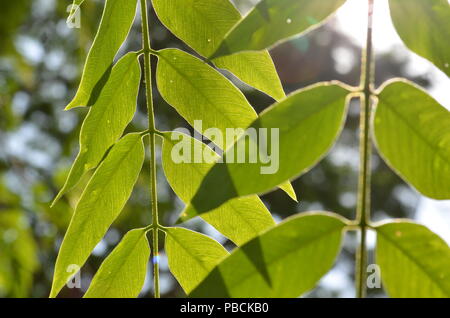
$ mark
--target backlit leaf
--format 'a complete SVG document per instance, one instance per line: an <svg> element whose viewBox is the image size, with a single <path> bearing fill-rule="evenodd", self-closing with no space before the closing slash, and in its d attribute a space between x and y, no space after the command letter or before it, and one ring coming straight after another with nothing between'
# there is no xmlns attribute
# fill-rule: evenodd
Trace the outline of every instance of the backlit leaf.
<svg viewBox="0 0 450 318"><path fill-rule="evenodd" d="M450 3L446 0L390 0L390 9L393 22L398 33L408 48L432 62L450 77L450 48L448 44L450 36Z"/></svg>
<svg viewBox="0 0 450 318"><path fill-rule="evenodd" d="M260 51L256 52L243 52L236 54L217 58L212 61L219 68L227 70L231 72L244 82L264 92L276 100L281 100L286 96L283 89L272 59L270 55L267 51Z"/></svg>
<svg viewBox="0 0 450 318"><path fill-rule="evenodd" d="M243 18L226 36L218 49L211 57L213 59L218 57L232 54L243 51L249 51L266 49L275 45L279 42L300 34L318 25L345 3L345 0L298 0L294 1L290 0L261 0L250 13Z"/></svg>
<svg viewBox="0 0 450 318"><path fill-rule="evenodd" d="M246 128L257 118L257 114L241 92L227 79L217 71L202 61L182 51L175 49L166 49L158 52L159 58L156 77L159 91L164 99L172 106L193 126L195 120L202 120L203 131L210 128L218 128L226 137L226 128ZM222 148L227 148L223 145L217 145ZM225 145L233 144L230 142Z"/></svg>
<svg viewBox="0 0 450 318"><path fill-rule="evenodd" d="M379 96L379 103L377 107L374 122L374 134L379 151L388 164L405 180L426 196L436 199L450 199L450 112L437 102L424 91L407 82L389 82L382 90Z"/></svg>
<svg viewBox="0 0 450 318"><path fill-rule="evenodd" d="M80 85L74 98L65 109L69 109L80 106L90 106L94 104L110 74L111 68L115 57L119 49L126 38L133 23L136 12L137 0L106 0L105 7L98 31L88 55L82 76Z"/></svg>
<svg viewBox="0 0 450 318"><path fill-rule="evenodd" d="M162 23L178 37L204 57L208 57L216 50L226 34L241 19L241 15L229 0L152 0L156 12ZM262 52L242 53L232 56L225 57L212 61L217 66L231 72L244 82L262 91L276 99L282 99L285 95L272 59L266 50Z"/></svg>
<svg viewBox="0 0 450 318"><path fill-rule="evenodd" d="M231 255L222 261L208 276L189 296L194 297L243 297L247 298L268 297L297 297L314 288L319 279L331 269L340 250L343 233L346 224L344 220L332 214L316 213L312 214L304 214L289 218L275 227L233 251Z"/></svg>
<svg viewBox="0 0 450 318"><path fill-rule="evenodd" d="M450 248L441 238L422 225L406 222L394 222L378 226L376 229L378 234L377 239L376 260L380 267L382 280L389 296L397 298L450 298Z"/></svg>
<svg viewBox="0 0 450 318"><path fill-rule="evenodd" d="M214 164L214 161L220 158L213 150L201 142L187 135L175 132L164 134L164 141L162 151L162 159L164 171L167 179L177 196L186 203L189 203L201 183L201 181ZM213 226L220 232L236 244L240 245L276 224L265 206L257 196L254 195L243 198L238 198L230 201L218 208L208 213L201 215L203 219ZM204 161L196 163L194 161L196 150L201 158L212 160L209 163ZM182 157L180 152L184 152Z"/></svg>
<svg viewBox="0 0 450 318"><path fill-rule="evenodd" d="M204 62L182 51L174 49L166 49L158 52L159 59L156 78L159 90L163 98L179 112L198 132L203 134L210 128L219 130L225 138L220 142L215 142L221 149L229 148L237 138L228 133L226 129L241 128L247 128L258 116L243 94L226 78ZM293 199L297 199L290 183L283 179L281 183L284 191ZM200 122L201 128L195 124Z"/></svg>
<svg viewBox="0 0 450 318"><path fill-rule="evenodd" d="M80 267L84 264L93 249L100 241L119 214L130 196L143 164L144 156L144 149L141 135L135 133L126 135L113 147L107 157L99 166L89 182L78 203L63 241L57 258L53 283L50 297L55 297L74 273L67 272L68 268L73 265Z"/></svg>
<svg viewBox="0 0 450 318"><path fill-rule="evenodd" d="M145 229L137 229L128 232L119 244L104 261L93 279L89 288L84 296L86 298L136 298L139 294L144 284L147 270L147 266L150 255L150 250Z"/></svg>
<svg viewBox="0 0 450 318"><path fill-rule="evenodd" d="M140 80L140 67L136 53L132 52L124 56L114 67L109 79L96 102L91 108L83 123L80 134L80 151L72 166L64 186L60 191L54 202L76 185L85 173L99 164L105 153L121 136L126 127L133 118L136 108L136 103Z"/></svg>
<svg viewBox="0 0 450 318"><path fill-rule="evenodd" d="M343 126L346 113L346 99L349 92L344 86L334 83L322 83L296 92L266 110L251 126L255 133L242 136L235 145L224 154L224 163L218 163L209 171L185 212L187 217L192 217L209 211L220 206L230 199L251 194L261 194L274 188L284 180L290 180L309 170L331 149ZM246 160L238 162L237 155L244 153ZM267 137L264 143L264 130ZM248 159L253 157L253 162Z"/></svg>
<svg viewBox="0 0 450 318"><path fill-rule="evenodd" d="M186 293L191 292L209 273L222 259L229 255L226 249L216 241L202 234L181 228L166 228L166 236L165 247L168 259L169 268Z"/></svg>

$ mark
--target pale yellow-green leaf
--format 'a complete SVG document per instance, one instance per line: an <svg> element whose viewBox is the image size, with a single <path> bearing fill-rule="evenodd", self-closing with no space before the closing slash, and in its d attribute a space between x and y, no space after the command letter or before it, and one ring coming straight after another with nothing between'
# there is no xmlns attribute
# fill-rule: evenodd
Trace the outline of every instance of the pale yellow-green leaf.
<svg viewBox="0 0 450 318"><path fill-rule="evenodd" d="M241 15L229 0L152 0L156 12L162 23L178 37L204 57L210 56L217 48L228 31L241 19ZM286 97L271 57L266 50L261 52L243 53L225 57L212 61L215 65L232 73L244 82L267 94L275 99Z"/></svg>
<svg viewBox="0 0 450 318"><path fill-rule="evenodd" d="M130 196L143 164L144 158L144 149L141 134L133 133L125 136L113 147L107 157L99 166L89 182L78 203L58 254L50 297L55 297L66 283L75 273L68 271L74 265L81 268L95 247L100 241L119 214Z"/></svg>
<svg viewBox="0 0 450 318"><path fill-rule="evenodd" d="M147 270L147 266L150 255L150 249L146 235L146 229L137 229L128 232L119 244L104 261L92 281L89 288L84 296L86 298L136 298L139 294L144 284Z"/></svg>
<svg viewBox="0 0 450 318"><path fill-rule="evenodd" d="M377 235L376 260L380 267L382 280L385 288L389 296L397 298L450 298L450 248L441 238L424 226L404 221L397 221L376 227Z"/></svg>
<svg viewBox="0 0 450 318"><path fill-rule="evenodd" d="M133 118L136 108L136 103L140 80L140 67L137 57L137 53L133 52L124 56L114 67L109 79L96 102L91 108L83 123L80 134L80 148L79 153L74 162L64 185L58 194L54 201L55 202L63 195L77 184L86 172L96 167L102 159L105 153L121 136L126 127Z"/></svg>
<svg viewBox="0 0 450 318"><path fill-rule="evenodd" d="M394 81L385 85L379 95L379 100L374 119L374 133L377 146L380 153L387 163L393 169L406 181L424 195L436 199L450 199L450 112L436 101L424 91L413 84L405 81Z"/></svg>
<svg viewBox="0 0 450 318"><path fill-rule="evenodd" d="M169 183L174 191L180 199L187 203L191 200L202 180L207 173L219 157L212 149L201 142L187 135L176 132L170 133L164 133L164 141L162 151L162 161L165 174ZM208 213L201 215L203 219L213 226L220 232L236 244L240 245L271 227L275 225L275 223L269 212L257 195L234 199ZM194 163L195 151L199 151L201 157L205 155L204 159L208 158L214 161ZM181 151L185 151L183 158L179 158Z"/></svg>
<svg viewBox="0 0 450 318"><path fill-rule="evenodd" d="M66 109L82 106L90 106L95 103L103 87L109 76L116 54L127 36L133 23L136 12L137 0L106 0L102 17L98 31L88 55L83 72L80 85L76 94L72 101L67 105Z"/></svg>
<svg viewBox="0 0 450 318"><path fill-rule="evenodd" d="M166 228L166 242L165 247L168 259L169 268L171 272L175 277L187 294L191 292L209 273L219 262L229 254L225 248L216 241L202 234L181 228Z"/></svg>

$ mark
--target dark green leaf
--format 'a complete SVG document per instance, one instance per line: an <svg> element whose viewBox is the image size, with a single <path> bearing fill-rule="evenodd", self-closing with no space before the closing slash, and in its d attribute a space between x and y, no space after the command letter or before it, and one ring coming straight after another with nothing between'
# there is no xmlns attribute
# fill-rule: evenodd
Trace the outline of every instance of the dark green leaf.
<svg viewBox="0 0 450 318"><path fill-rule="evenodd" d="M288 219L272 229L238 248L214 269L208 276L189 296L194 297L247 297L251 298L268 297L297 297L313 288L321 277L330 270L340 250L343 231L346 225L344 220L332 214L316 213L296 216Z"/></svg>
<svg viewBox="0 0 450 318"><path fill-rule="evenodd" d="M377 107L374 122L374 134L379 151L388 164L403 178L423 194L435 199L450 199L450 112L438 103L424 91L407 82L396 81L386 84L379 95L379 103Z"/></svg>
<svg viewBox="0 0 450 318"><path fill-rule="evenodd" d="M397 298L450 298L450 250L448 245L439 237L424 226L407 222L393 222L376 227L378 233L376 258L381 270L382 279L389 296Z"/></svg>
<svg viewBox="0 0 450 318"><path fill-rule="evenodd" d="M275 66L269 52L265 51L260 51L256 52L243 52L236 54L217 58L212 61L219 68L227 70L231 72L244 82L267 94L277 100L281 100L286 96L283 89L281 82L276 71Z"/></svg>
<svg viewBox="0 0 450 318"><path fill-rule="evenodd" d="M136 229L127 233L119 244L104 261L93 279L89 288L84 296L86 298L136 298L139 294L144 284L147 270L147 266L150 255L150 250L146 235L146 229Z"/></svg>
<svg viewBox="0 0 450 318"><path fill-rule="evenodd" d="M91 252L105 234L110 226L121 212L132 191L141 169L144 158L144 150L141 134L128 134L119 141L111 150L107 157L99 166L89 182L78 203L60 249L56 263L54 278L50 297L55 297L70 278L71 274L66 271L72 264L82 267Z"/></svg>

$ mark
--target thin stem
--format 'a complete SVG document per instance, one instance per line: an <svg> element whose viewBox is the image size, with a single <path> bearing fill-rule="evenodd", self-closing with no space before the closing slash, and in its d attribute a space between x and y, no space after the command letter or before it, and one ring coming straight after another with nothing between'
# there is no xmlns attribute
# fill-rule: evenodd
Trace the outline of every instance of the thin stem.
<svg viewBox="0 0 450 318"><path fill-rule="evenodd" d="M140 0L141 8L142 26L143 40L144 66L145 78L146 100L148 115L148 120L150 144L149 148L150 152L150 175L151 183L150 187L151 197L152 227L153 241L152 239L153 254L154 284L154 294L155 298L160 298L159 277L159 256L158 247L159 249L158 234L159 222L158 217L157 194L156 158L155 153L156 148L155 144L156 134L152 90L151 65L151 52L153 52L150 46L150 42L148 18L147 12L148 12L146 0Z"/></svg>
<svg viewBox="0 0 450 318"><path fill-rule="evenodd" d="M356 255L356 291L359 298L365 297L366 293L366 283L367 249L366 245L367 229L370 218L371 171L371 147L370 128L371 104L371 98L374 74L373 47L372 43L373 23L373 16L374 0L368 0L368 12L367 41L362 60L361 83L362 94L360 100L361 104L360 119L360 163L358 193L358 201L356 221L360 229L360 243Z"/></svg>

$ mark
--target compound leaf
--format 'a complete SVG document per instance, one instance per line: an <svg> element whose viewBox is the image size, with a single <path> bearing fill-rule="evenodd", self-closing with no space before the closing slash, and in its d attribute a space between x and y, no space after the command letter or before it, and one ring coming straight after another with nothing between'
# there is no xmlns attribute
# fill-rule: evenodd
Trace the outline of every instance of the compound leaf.
<svg viewBox="0 0 450 318"><path fill-rule="evenodd" d="M436 199L450 199L450 112L437 102L424 91L405 81L396 81L386 84L379 95L379 101L374 120L374 134L379 151L388 164L405 180L426 196Z"/></svg>
<svg viewBox="0 0 450 318"><path fill-rule="evenodd" d="M165 247L168 259L169 268L171 272L175 277L187 294L191 292L209 273L222 259L229 255L226 249L216 241L202 234L181 228L166 228L166 242Z"/></svg>
<svg viewBox="0 0 450 318"><path fill-rule="evenodd" d="M146 235L146 229L135 229L127 233L119 244L104 261L93 279L89 288L84 296L86 298L136 298L139 294L144 284L147 270L147 266L150 255L150 249Z"/></svg>
<svg viewBox="0 0 450 318"><path fill-rule="evenodd" d="M189 296L194 297L243 297L247 298L272 297L297 297L313 288L319 279L330 270L340 250L343 233L346 223L342 218L329 213L315 213L295 216L288 219L233 251L231 255L214 268L208 276Z"/></svg>
<svg viewBox="0 0 450 318"><path fill-rule="evenodd" d="M230 199L246 195L263 193L272 189L278 185L284 180L289 180L305 172L317 163L329 150L333 145L341 130L346 116L346 99L349 92L344 86L336 83L322 83L296 92L289 96L284 100L274 105L264 112L260 116L251 126L246 135L241 136L235 145L227 150L221 163L215 164L208 173L185 211L187 217L199 215L218 207Z"/></svg>
<svg viewBox="0 0 450 318"><path fill-rule="evenodd" d="M450 77L450 48L447 41L450 37L450 5L448 0L390 0L390 6L391 16L395 27L399 35L408 48L432 62L445 73ZM420 21L420 23L415 22Z"/></svg>
<svg viewBox="0 0 450 318"><path fill-rule="evenodd" d="M381 270L381 276L386 289L389 296L397 298L446 298L450 297L450 248L441 238L422 225L406 222L394 222L386 224L377 227L377 239L376 258Z"/></svg>
<svg viewBox="0 0 450 318"><path fill-rule="evenodd" d="M136 12L137 0L106 0L102 17L98 31L88 55L82 76L80 85L74 99L67 105L66 109L69 109L80 106L90 106L94 104L105 83L108 79L114 59L119 49L126 38L133 23Z"/></svg>
<svg viewBox="0 0 450 318"><path fill-rule="evenodd" d="M217 67L231 72L244 82L267 94L277 100L281 100L286 96L276 70L272 59L268 51L264 50L265 51L249 52L243 52L236 54L217 58L212 61Z"/></svg>
<svg viewBox="0 0 450 318"><path fill-rule="evenodd" d="M164 133L164 141L162 149L162 163L165 174L169 183L178 197L186 203L189 203L201 183L201 181L214 164L215 161L220 158L212 149L201 142L187 135L176 132ZM202 218L214 227L225 236L238 245L242 244L276 224L267 209L258 196L252 195L247 197L231 200L220 207L208 213L202 215ZM197 150L199 159L203 158L202 162L195 162L196 154Z"/></svg>
<svg viewBox="0 0 450 318"><path fill-rule="evenodd" d="M281 41L309 30L323 21L345 3L345 0L323 0L319 1L313 0L262 0L256 5L254 9L237 24L226 36L224 40L216 51L211 57L211 59L244 51L257 51L269 48Z"/></svg>
<svg viewBox="0 0 450 318"><path fill-rule="evenodd" d="M86 187L77 205L70 224L63 241L57 258L52 288L50 297L55 297L70 278L71 274L66 271L70 266L76 265L81 268L94 248L120 213L129 197L142 167L144 156L144 149L141 134L133 133L125 136L113 147L107 157L99 166Z"/></svg>
<svg viewBox="0 0 450 318"><path fill-rule="evenodd" d="M79 153L73 164L66 181L63 187L58 194L54 201L55 202L63 195L77 184L84 174L91 169L96 167L102 159L105 153L121 136L126 127L133 118L136 108L136 103L140 80L140 67L137 57L137 53L132 52L124 56L114 67L109 79L96 102L91 108L83 123L80 134L80 148Z"/></svg>

